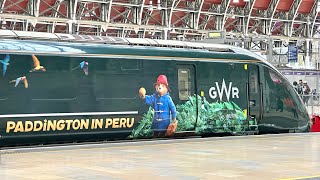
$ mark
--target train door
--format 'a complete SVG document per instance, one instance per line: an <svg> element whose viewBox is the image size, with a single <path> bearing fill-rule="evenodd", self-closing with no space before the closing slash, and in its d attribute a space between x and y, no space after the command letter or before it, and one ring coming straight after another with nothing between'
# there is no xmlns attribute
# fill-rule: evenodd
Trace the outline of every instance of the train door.
<svg viewBox="0 0 320 180"><path fill-rule="evenodd" d="M181 105L186 104L184 105L188 104L188 106L182 106L186 108L185 109L184 111L188 111L189 116L187 117L180 117L183 118L188 118L188 120L185 119L184 121L189 123L188 128L184 128L183 132L188 131L195 131L197 121L198 113L198 106L197 108L198 103L198 99L193 96L197 92L196 89L196 80L195 67L192 63L192 65L184 65L178 64L180 65L177 65L178 88L178 101L175 103Z"/></svg>
<svg viewBox="0 0 320 180"><path fill-rule="evenodd" d="M248 115L250 125L256 125L261 121L262 117L262 109L263 107L261 103L262 103L262 95L261 91L262 89L260 81L259 71L259 67L257 65L251 64L250 64L248 68L248 95L249 117Z"/></svg>

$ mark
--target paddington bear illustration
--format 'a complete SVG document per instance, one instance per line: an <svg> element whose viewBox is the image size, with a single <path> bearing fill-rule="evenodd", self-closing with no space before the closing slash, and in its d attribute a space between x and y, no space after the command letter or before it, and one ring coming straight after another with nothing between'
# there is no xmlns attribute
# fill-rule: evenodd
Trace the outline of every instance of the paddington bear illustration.
<svg viewBox="0 0 320 180"><path fill-rule="evenodd" d="M168 137L168 132L166 131L173 128L169 128L167 127L173 125L176 127L177 122L176 117L176 108L170 96L169 91L170 91L167 79L168 78L164 75L160 75L157 79L157 81L154 85L156 92L152 95L146 95L146 91L143 87L139 89L139 93L140 97L144 100L144 103L150 106L154 109L154 116L152 122L151 128L153 131L153 137L163 137L167 135ZM171 117L173 121L174 122L170 125ZM172 130L170 130L171 132L172 134ZM170 133L169 136L171 135Z"/></svg>

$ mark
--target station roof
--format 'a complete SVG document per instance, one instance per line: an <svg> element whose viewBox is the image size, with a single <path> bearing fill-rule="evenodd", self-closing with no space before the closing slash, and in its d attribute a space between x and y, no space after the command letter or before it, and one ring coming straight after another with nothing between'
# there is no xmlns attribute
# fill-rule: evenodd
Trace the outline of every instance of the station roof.
<svg viewBox="0 0 320 180"><path fill-rule="evenodd" d="M264 18L271 21L268 26L272 28L271 30L273 35L282 34L281 30L285 26L282 22L292 22L290 25L293 32L287 36L299 36L305 27L300 24L306 24L306 17L310 18L311 23L320 23L319 13L315 11L317 4L317 0L302 0L298 1L292 0L178 0L137 0L135 1L125 0L21 0L2 0L0 3L0 18L7 29L16 30L28 30L41 32L68 33L72 24L78 24L74 31L83 34L93 34L98 32L102 32L116 36L119 31L130 31L127 37L139 37L139 31L143 30L144 36L148 38L159 32L160 27L171 28L170 36L177 36L182 33L188 36L197 36L201 35L197 30L214 30L225 29L228 31L236 31L246 26L250 30L255 28L257 33L264 33L259 27L262 24L258 21ZM239 26L239 17L246 17L250 22ZM216 15L221 16L223 24L221 29L220 26ZM228 16L234 14L236 18ZM33 27L26 25L25 22Z"/></svg>

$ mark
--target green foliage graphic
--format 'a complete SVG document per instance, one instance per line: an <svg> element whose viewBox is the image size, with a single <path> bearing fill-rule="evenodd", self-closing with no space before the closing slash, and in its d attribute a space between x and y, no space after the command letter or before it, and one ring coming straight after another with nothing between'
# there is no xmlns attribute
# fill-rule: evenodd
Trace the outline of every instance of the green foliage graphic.
<svg viewBox="0 0 320 180"><path fill-rule="evenodd" d="M144 137L142 138L150 137L152 136L152 132L151 128L152 120L154 115L154 111L153 111L152 107L149 107L149 109L147 113L143 116L141 121L140 122L138 127L134 129L129 137L130 138L139 138Z"/></svg>
<svg viewBox="0 0 320 180"><path fill-rule="evenodd" d="M226 102L219 102L209 103L205 98L198 95L189 96L189 100L185 103L180 105L176 105L177 113L178 126L176 132L185 131L193 131L196 123L196 130L195 128L197 134L209 133L220 132L240 132L245 131L248 126L244 113L240 107L232 101ZM153 115L153 109L150 107L147 113L143 117L138 127L133 130L130 136L132 138L150 137L152 134L151 126ZM197 118L198 113L198 121L196 122Z"/></svg>

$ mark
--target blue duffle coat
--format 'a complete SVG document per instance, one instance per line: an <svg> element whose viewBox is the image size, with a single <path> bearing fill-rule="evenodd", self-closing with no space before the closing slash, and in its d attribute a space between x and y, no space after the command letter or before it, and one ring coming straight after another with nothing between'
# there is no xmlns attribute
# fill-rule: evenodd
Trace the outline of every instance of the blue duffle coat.
<svg viewBox="0 0 320 180"><path fill-rule="evenodd" d="M152 95L146 95L145 100L145 104L152 106L154 110L154 117L152 122L151 129L153 129L153 131L166 131L170 122L171 118L174 119L176 118L176 108L168 92L165 95L161 96L157 93L156 93Z"/></svg>

